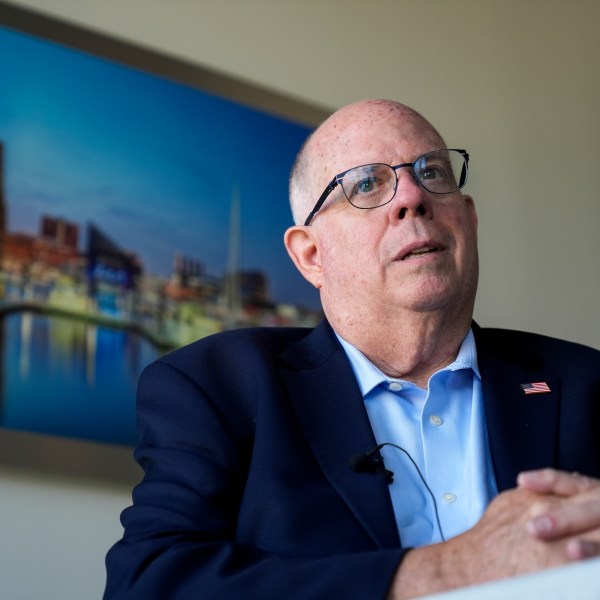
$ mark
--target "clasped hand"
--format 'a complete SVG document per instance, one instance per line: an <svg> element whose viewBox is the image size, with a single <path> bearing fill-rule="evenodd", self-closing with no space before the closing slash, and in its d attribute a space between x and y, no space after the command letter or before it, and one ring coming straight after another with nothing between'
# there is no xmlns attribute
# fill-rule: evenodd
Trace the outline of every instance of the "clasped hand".
<svg viewBox="0 0 600 600"><path fill-rule="evenodd" d="M398 599L414 597L532 572L586 558L600 556L600 480L577 474L548 469L520 473L516 488L500 493L490 504L479 522L470 530L443 543L417 548L409 552L402 562L390 589L389 598Z"/></svg>
<svg viewBox="0 0 600 600"><path fill-rule="evenodd" d="M467 555L466 577L475 583L534 571L600 555L600 481L583 475L550 469L522 472L517 478L517 488L502 493L492 501L479 523L469 531L453 540L463 556ZM486 559L482 561L473 555L478 552Z"/></svg>
<svg viewBox="0 0 600 600"><path fill-rule="evenodd" d="M519 488L532 492L541 496L532 506L530 510L531 517L526 525L528 533L536 539L549 541L566 540L564 550L568 559L577 560L600 555L600 481L577 473L569 473L548 469L521 473L517 480Z"/></svg>

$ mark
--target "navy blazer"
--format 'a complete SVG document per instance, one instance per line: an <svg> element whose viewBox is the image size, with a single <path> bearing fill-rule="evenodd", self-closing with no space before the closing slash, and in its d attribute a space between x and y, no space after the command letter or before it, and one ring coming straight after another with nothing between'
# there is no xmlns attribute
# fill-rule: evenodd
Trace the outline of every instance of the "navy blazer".
<svg viewBox="0 0 600 600"><path fill-rule="evenodd" d="M133 506L123 512L124 537L108 552L106 598L173 599L210 598L384 598L403 554L385 478L375 474L353 472L348 461L376 446L362 397L345 353L327 322L312 330L297 328L259 328L231 331L208 337L164 357L145 370L138 389L138 414L141 442L134 455L146 474L133 493ZM499 491L514 487L518 471L548 466L600 476L600 437L594 430L600 415L600 352L583 346L533 334L474 327L492 460ZM519 384L545 381L552 391L537 395L525 395Z"/></svg>

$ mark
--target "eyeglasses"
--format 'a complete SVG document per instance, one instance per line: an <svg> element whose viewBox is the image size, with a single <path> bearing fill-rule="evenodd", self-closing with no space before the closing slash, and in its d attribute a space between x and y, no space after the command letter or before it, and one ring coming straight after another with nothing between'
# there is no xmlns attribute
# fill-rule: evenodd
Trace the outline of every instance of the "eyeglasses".
<svg viewBox="0 0 600 600"><path fill-rule="evenodd" d="M397 170L401 168L411 168L415 182L428 192L435 194L449 194L462 188L467 180L469 154L464 149L437 149L419 156L413 163L404 163L393 166L382 163L367 164L352 168L335 176L329 183L305 221L305 227L309 224L334 189L340 185L347 200L355 207L361 209L373 209L389 203L395 196L398 180Z"/></svg>

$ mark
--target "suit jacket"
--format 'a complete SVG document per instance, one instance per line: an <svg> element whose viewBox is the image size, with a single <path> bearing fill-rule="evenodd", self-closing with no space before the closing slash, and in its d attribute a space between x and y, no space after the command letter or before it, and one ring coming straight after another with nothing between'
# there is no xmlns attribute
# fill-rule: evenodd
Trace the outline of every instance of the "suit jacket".
<svg viewBox="0 0 600 600"><path fill-rule="evenodd" d="M405 551L399 539L386 480L377 474L353 472L348 462L376 445L361 395L346 355L326 321L314 330L261 328L230 331L207 338L167 355L146 369L139 382L138 413L141 442L134 455L146 473L133 493L134 505L123 512L124 537L108 552L106 598L175 599L208 598L383 598ZM481 329L474 324L491 454L499 492L514 486L518 471L546 466L600 476L600 437L594 430L600 415L600 352L583 346L533 334L495 329ZM519 384L545 380L551 390L548 394L525 395Z"/></svg>

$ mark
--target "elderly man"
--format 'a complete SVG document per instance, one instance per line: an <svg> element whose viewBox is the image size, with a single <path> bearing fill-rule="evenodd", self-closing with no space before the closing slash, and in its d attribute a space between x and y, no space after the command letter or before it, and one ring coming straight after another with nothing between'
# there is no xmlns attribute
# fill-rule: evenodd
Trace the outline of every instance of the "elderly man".
<svg viewBox="0 0 600 600"><path fill-rule="evenodd" d="M168 355L147 369L140 382L138 408L142 439L135 456L146 472L122 518L126 533L108 554L106 598L398 598L411 597L541 569L600 554L600 482L600 437L593 430L600 414L600 353L582 346L531 334L480 328L471 321L478 277L477 218L472 198L460 191L467 177L468 153L447 147L437 131L413 109L391 101L367 100L340 109L319 127L299 154L291 178L291 200L295 223L285 234L285 245L298 270L319 290L326 319L317 329L249 329L218 334Z"/></svg>

